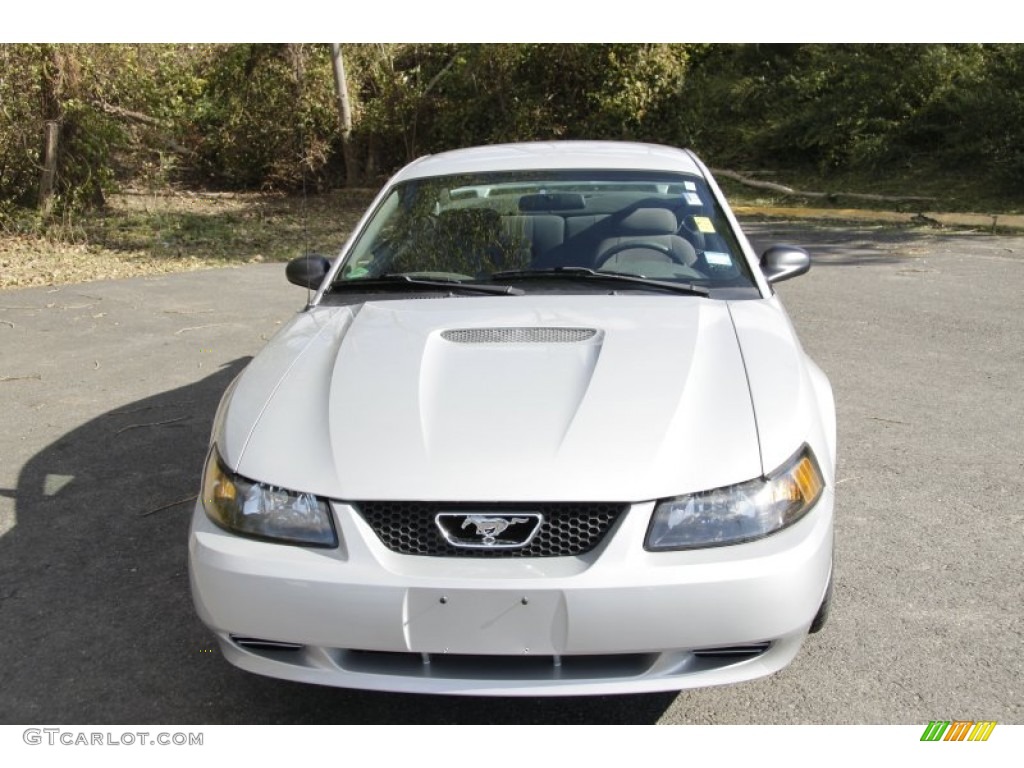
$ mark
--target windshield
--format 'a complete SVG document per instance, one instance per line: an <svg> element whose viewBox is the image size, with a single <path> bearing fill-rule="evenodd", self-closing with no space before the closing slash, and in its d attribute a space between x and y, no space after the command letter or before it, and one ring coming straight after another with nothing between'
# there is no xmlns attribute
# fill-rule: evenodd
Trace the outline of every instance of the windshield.
<svg viewBox="0 0 1024 768"><path fill-rule="evenodd" d="M397 276L434 281L515 284L527 290L542 290L547 277L560 277L558 290L595 290L591 286L566 286L595 271L602 283L608 275L623 275L714 289L757 289L733 234L703 179L695 176L638 172L585 171L529 172L447 176L414 180L396 186L377 208L335 279L334 290L354 289ZM624 290L643 290L642 280L622 281Z"/></svg>

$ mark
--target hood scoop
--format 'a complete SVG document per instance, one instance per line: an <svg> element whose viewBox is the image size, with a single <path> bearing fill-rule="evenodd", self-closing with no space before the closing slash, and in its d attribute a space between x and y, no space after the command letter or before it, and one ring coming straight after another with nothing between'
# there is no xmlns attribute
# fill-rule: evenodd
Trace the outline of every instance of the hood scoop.
<svg viewBox="0 0 1024 768"><path fill-rule="evenodd" d="M728 485L761 475L762 467L750 393L734 327L725 302L692 301L674 296L541 295L537 296L459 298L434 302L395 300L365 303L356 316L349 307L318 309L275 338L240 380L232 402L244 395L253 406L236 414L236 472L282 487L301 488L328 498L369 500L568 503L648 500Z"/></svg>
<svg viewBox="0 0 1024 768"><path fill-rule="evenodd" d="M584 342L593 339L598 333L596 329L588 328L544 327L506 327L502 328L474 328L446 330L440 334L443 339L450 342L462 344L525 344L534 343L555 344Z"/></svg>

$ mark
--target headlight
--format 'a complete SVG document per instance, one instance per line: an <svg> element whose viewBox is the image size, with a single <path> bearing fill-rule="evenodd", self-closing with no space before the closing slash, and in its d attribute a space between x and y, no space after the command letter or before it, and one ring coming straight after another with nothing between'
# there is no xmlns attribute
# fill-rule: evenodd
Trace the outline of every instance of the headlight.
<svg viewBox="0 0 1024 768"><path fill-rule="evenodd" d="M645 548L650 551L687 549L740 543L763 537L796 522L814 506L823 491L824 483L819 467L809 447L805 445L797 454L769 476L731 486L660 501L654 511L645 542Z"/></svg>
<svg viewBox="0 0 1024 768"><path fill-rule="evenodd" d="M281 542L326 547L338 547L338 540L327 501L308 493L298 493L250 481L224 470L215 447L209 454L204 474L202 503L207 515L216 525L234 533Z"/></svg>

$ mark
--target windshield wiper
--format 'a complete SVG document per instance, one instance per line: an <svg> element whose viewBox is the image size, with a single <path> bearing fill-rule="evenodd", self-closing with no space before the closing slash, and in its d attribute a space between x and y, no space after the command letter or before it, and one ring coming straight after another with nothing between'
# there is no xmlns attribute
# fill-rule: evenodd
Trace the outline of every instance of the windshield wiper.
<svg viewBox="0 0 1024 768"><path fill-rule="evenodd" d="M654 279L632 274L609 271L600 271L585 267L573 266L565 266L548 269L538 269L510 270L493 273L489 278L493 280L520 279L563 277L589 279L598 279L634 283L653 288L658 288L691 295L709 296L709 288L690 283L674 282Z"/></svg>
<svg viewBox="0 0 1024 768"><path fill-rule="evenodd" d="M439 288L454 291L461 291L488 294L507 295L522 295L526 293L521 289L506 285L500 285L469 283L453 279L437 278L421 278L403 274L387 274L377 277L335 281L332 285L332 289L354 289L367 288L372 289L399 290L407 288Z"/></svg>

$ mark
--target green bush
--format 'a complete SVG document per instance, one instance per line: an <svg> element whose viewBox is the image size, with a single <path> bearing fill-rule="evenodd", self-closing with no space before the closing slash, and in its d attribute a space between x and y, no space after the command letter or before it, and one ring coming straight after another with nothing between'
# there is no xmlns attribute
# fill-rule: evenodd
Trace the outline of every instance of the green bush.
<svg viewBox="0 0 1024 768"><path fill-rule="evenodd" d="M344 44L354 120L353 142L368 186L418 155L467 145L544 139L632 139L693 147L714 164L738 168L796 169L816 174L941 171L983 181L1017 194L1024 185L1024 45L1010 45L454 44ZM54 119L61 126L55 209L58 215L98 205L117 185L182 183L210 188L291 190L340 186L345 177L329 44L156 45L50 45L0 44L0 220L38 203L44 122Z"/></svg>
<svg viewBox="0 0 1024 768"><path fill-rule="evenodd" d="M212 48L199 66L203 82L192 109L189 142L194 149L196 160L193 179L214 187L296 189L309 180L320 182L333 154L333 137L337 132L338 120L334 105L328 46L270 45L231 45Z"/></svg>

